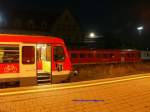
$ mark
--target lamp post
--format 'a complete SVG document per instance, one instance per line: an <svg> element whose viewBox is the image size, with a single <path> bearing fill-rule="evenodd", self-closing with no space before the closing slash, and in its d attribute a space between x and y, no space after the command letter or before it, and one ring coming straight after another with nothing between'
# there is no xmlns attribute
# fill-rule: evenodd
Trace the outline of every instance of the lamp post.
<svg viewBox="0 0 150 112"><path fill-rule="evenodd" d="M143 33L144 27L142 26L138 26L137 29L139 36L140 37L142 36L142 31ZM142 39L143 38L138 38L137 41L137 45L140 50L142 47Z"/></svg>

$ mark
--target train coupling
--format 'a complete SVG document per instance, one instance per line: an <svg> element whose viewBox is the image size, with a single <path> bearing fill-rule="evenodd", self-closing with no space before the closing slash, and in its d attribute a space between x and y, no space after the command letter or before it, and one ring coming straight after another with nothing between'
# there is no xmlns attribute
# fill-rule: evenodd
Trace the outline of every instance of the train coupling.
<svg viewBox="0 0 150 112"><path fill-rule="evenodd" d="M78 70L74 70L73 73L74 77L75 76L79 75L79 71Z"/></svg>
<svg viewBox="0 0 150 112"><path fill-rule="evenodd" d="M79 75L79 71L78 70L75 70L71 71L71 72L69 76L69 79L74 77L75 76Z"/></svg>

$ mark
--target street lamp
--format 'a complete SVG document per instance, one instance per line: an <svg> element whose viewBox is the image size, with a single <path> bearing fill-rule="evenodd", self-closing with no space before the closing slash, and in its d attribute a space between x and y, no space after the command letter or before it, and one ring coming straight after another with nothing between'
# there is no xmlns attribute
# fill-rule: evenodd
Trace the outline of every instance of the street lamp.
<svg viewBox="0 0 150 112"><path fill-rule="evenodd" d="M144 27L142 26L141 26L137 27L137 28L139 35L141 35L143 30L144 30Z"/></svg>
<svg viewBox="0 0 150 112"><path fill-rule="evenodd" d="M94 32L92 32L89 34L89 38L95 38L96 36Z"/></svg>

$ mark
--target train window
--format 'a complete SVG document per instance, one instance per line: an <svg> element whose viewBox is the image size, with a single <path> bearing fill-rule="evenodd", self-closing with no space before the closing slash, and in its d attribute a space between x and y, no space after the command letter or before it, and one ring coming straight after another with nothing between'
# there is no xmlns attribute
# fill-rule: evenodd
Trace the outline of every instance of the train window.
<svg viewBox="0 0 150 112"><path fill-rule="evenodd" d="M134 56L134 54L129 54L129 58L133 58Z"/></svg>
<svg viewBox="0 0 150 112"><path fill-rule="evenodd" d="M55 47L54 48L54 60L57 61L64 61L65 57L65 55L64 50L62 46L57 46Z"/></svg>
<svg viewBox="0 0 150 112"><path fill-rule="evenodd" d="M147 57L148 55L146 52L145 56Z"/></svg>
<svg viewBox="0 0 150 112"><path fill-rule="evenodd" d="M147 57L149 57L150 55L149 53L147 53Z"/></svg>
<svg viewBox="0 0 150 112"><path fill-rule="evenodd" d="M123 53L122 52L121 57L125 57L125 54Z"/></svg>
<svg viewBox="0 0 150 112"><path fill-rule="evenodd" d="M143 54L139 53L138 52L138 57L142 58L140 57L143 57L141 55Z"/></svg>
<svg viewBox="0 0 150 112"><path fill-rule="evenodd" d="M80 56L80 58L85 58L87 56L85 54L81 53Z"/></svg>
<svg viewBox="0 0 150 112"><path fill-rule="evenodd" d="M136 54L138 59L139 58L141 57L141 54L140 53Z"/></svg>
<svg viewBox="0 0 150 112"><path fill-rule="evenodd" d="M106 55L104 54L100 54L101 59L102 58L105 58Z"/></svg>
<svg viewBox="0 0 150 112"><path fill-rule="evenodd" d="M96 54L96 57L99 58L101 57L101 54Z"/></svg>
<svg viewBox="0 0 150 112"><path fill-rule="evenodd" d="M111 54L107 54L107 58L111 58Z"/></svg>
<svg viewBox="0 0 150 112"><path fill-rule="evenodd" d="M19 63L19 46L17 45L0 45L0 63Z"/></svg>
<svg viewBox="0 0 150 112"><path fill-rule="evenodd" d="M104 58L108 58L109 55L108 54L104 54L103 56Z"/></svg>
<svg viewBox="0 0 150 112"><path fill-rule="evenodd" d="M22 63L25 64L34 64L35 62L35 50L34 46L23 46L22 49Z"/></svg>
<svg viewBox="0 0 150 112"><path fill-rule="evenodd" d="M147 57L147 53L143 53L144 58L146 55Z"/></svg>
<svg viewBox="0 0 150 112"><path fill-rule="evenodd" d="M111 58L113 57L113 54L108 54L108 57Z"/></svg>
<svg viewBox="0 0 150 112"><path fill-rule="evenodd" d="M88 56L90 58L94 57L93 56L93 55L89 53Z"/></svg>
<svg viewBox="0 0 150 112"><path fill-rule="evenodd" d="M135 58L139 58L140 56L140 54L139 53L135 53L134 56Z"/></svg>
<svg viewBox="0 0 150 112"><path fill-rule="evenodd" d="M73 53L71 54L71 58L77 58L77 54Z"/></svg>
<svg viewBox="0 0 150 112"><path fill-rule="evenodd" d="M127 58L131 58L132 56L132 54L127 54L126 56Z"/></svg>
<svg viewBox="0 0 150 112"><path fill-rule="evenodd" d="M132 55L132 58L135 58L136 56L136 54L134 52Z"/></svg>

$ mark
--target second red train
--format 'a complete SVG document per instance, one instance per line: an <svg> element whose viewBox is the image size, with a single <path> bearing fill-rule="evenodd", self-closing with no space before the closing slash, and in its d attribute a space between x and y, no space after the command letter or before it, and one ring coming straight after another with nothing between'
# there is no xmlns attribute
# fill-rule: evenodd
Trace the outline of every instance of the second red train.
<svg viewBox="0 0 150 112"><path fill-rule="evenodd" d="M79 50L71 50L69 51L71 59L72 64L92 64L109 63L118 63L135 62L140 62L141 60L141 55L139 50L128 49L126 50L90 50L86 49L86 50L81 49Z"/></svg>

